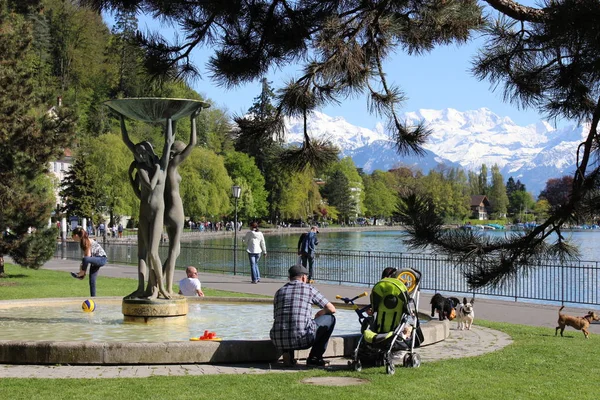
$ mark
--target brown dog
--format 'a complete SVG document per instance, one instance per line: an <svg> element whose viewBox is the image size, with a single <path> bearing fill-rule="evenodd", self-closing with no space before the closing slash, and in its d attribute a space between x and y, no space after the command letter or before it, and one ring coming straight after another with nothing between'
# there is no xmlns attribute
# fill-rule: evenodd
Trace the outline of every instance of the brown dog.
<svg viewBox="0 0 600 400"><path fill-rule="evenodd" d="M557 335L559 328L562 338L564 330L566 326L570 326L574 328L583 332L586 339L589 337L589 331L587 330L592 320L596 321L600 320L600 318L597 313L590 311L589 310L588 314L582 317L576 317L563 314L561 312L565 306L562 306L559 310L559 317L558 322L559 326L555 330L555 336Z"/></svg>

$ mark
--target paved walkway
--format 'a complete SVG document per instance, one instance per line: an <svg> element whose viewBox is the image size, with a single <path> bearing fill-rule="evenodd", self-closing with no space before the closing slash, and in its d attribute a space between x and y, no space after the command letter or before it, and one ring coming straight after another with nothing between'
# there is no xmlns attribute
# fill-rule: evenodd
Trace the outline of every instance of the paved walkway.
<svg viewBox="0 0 600 400"><path fill-rule="evenodd" d="M284 367L281 362L275 363L266 363L223 365L193 364L173 365L147 365L111 366L17 365L0 365L0 378L79 378L83 376L87 379L94 378L130 378L156 376L175 376L225 374L257 374L273 372L290 372L308 370L301 360L297 367L291 368ZM417 350L423 363L444 359L475 356L498 350L511 343L510 337L501 332L481 327L475 327L470 331L451 330L450 338L442 342L421 348ZM328 370L339 370L348 369L348 358L332 358Z"/></svg>
<svg viewBox="0 0 600 400"><path fill-rule="evenodd" d="M477 326L477 319L481 319L552 328L556 327L557 307L535 304L508 302L484 299L476 299L475 306L476 319L472 331L461 331L456 329L456 323L451 323L450 336L445 341L417 349L423 362L454 358L476 356L501 349L512 342L509 336L501 332ZM0 365L0 377L29 378L78 378L82 376L98 378L164 376L202 375L228 373L233 374L253 374L271 372L288 372L307 369L301 364L294 368L284 368L281 363L258 363L238 365L209 365L203 364L191 365L113 366L82 366ZM199 277L205 287L252 294L272 295L285 282L275 279L262 279L259 284L250 284L250 277L201 273ZM315 286L332 301L336 295L352 296L365 291L365 287L357 287L321 284L317 282ZM100 280L103 276L133 278L137 279L136 267L108 264L100 270ZM79 261L54 259L44 265L45 269L69 272L78 270ZM330 370L346 369L348 359L336 358L331 360ZM422 294L419 309L424 312L428 312L430 295ZM566 308L565 312L575 315L583 315L588 310ZM589 328L592 333L600 334L600 324L594 324ZM177 270L175 276L175 281L184 278L185 272ZM570 329L569 335L581 334Z"/></svg>

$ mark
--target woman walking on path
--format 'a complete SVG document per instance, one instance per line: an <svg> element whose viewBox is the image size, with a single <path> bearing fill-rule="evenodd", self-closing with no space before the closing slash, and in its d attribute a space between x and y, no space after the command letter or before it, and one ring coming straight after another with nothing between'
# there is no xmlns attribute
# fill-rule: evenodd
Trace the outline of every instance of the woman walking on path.
<svg viewBox="0 0 600 400"><path fill-rule="evenodd" d="M246 234L243 241L247 243L247 250L249 258L251 270L251 279L254 284L260 282L260 275L258 266L258 262L261 256L261 251L265 258L267 254L265 242L263 234L259 232L257 223L253 222L250 226L250 230Z"/></svg>
<svg viewBox="0 0 600 400"><path fill-rule="evenodd" d="M71 276L80 280L84 280L88 266L90 267L89 274L90 297L96 297L96 282L99 270L107 261L106 253L99 243L94 240L89 238L88 234L82 227L77 227L72 232L72 239L80 243L80 247L84 253L79 273L71 272Z"/></svg>

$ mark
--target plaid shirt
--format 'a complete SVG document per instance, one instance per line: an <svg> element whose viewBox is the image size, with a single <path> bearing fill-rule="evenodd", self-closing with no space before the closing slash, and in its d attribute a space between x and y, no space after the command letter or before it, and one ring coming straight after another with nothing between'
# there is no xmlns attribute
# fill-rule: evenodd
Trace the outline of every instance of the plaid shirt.
<svg viewBox="0 0 600 400"><path fill-rule="evenodd" d="M313 318L312 304L316 305L322 308L326 306L329 302L319 291L312 286L304 283L298 280L294 280L289 282L278 290L274 297L274 322L270 334L271 339L276 347L281 350L286 350L305 349L311 347L315 338L316 328L316 324Z"/></svg>

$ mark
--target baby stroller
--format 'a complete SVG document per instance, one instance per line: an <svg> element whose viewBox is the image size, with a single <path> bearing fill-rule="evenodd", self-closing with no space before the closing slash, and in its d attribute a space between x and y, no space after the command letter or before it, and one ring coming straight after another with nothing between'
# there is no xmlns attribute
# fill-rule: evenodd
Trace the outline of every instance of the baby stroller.
<svg viewBox="0 0 600 400"><path fill-rule="evenodd" d="M359 316L362 334L353 355L353 359L349 364L353 366L356 371L361 371L363 366L378 366L385 365L387 374L395 374L395 359L403 354L402 363L403 367L419 367L421 362L420 357L414 350L423 343L423 335L421 331L417 314L419 292L420 272L413 269L404 269L399 271L393 277L381 279L373 288L371 295L371 305L359 309L356 305L355 310ZM344 298L343 301L354 305L354 300L365 295L365 293L351 299Z"/></svg>

